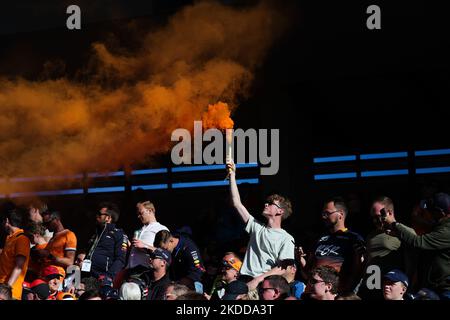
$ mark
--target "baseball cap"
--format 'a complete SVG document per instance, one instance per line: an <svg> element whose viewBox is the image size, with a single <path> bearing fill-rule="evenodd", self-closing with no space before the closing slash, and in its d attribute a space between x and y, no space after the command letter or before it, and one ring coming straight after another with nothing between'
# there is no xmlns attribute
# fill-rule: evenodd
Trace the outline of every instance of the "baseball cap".
<svg viewBox="0 0 450 320"><path fill-rule="evenodd" d="M390 271L384 275L384 279L387 279L394 282L402 282L407 288L409 284L409 280L407 276L401 271L397 269L395 269Z"/></svg>
<svg viewBox="0 0 450 320"><path fill-rule="evenodd" d="M412 299L417 300L440 300L440 298L438 294L431 290L427 288L421 288L417 293L412 295Z"/></svg>
<svg viewBox="0 0 450 320"><path fill-rule="evenodd" d="M230 267L236 270L236 271L240 271L242 265L242 261L237 257L233 257L229 259L223 259L222 262L222 266L225 267Z"/></svg>
<svg viewBox="0 0 450 320"><path fill-rule="evenodd" d="M42 270L41 275L44 278L49 281L50 280L56 278L64 278L65 276L65 272L63 268L52 265L49 265Z"/></svg>
<svg viewBox="0 0 450 320"><path fill-rule="evenodd" d="M171 261L171 253L168 251L164 249L160 248L156 248L151 254L150 252L150 257L153 259L161 259L165 261L166 261L166 263L170 265Z"/></svg>
<svg viewBox="0 0 450 320"><path fill-rule="evenodd" d="M50 294L50 290L48 284L48 283L41 279L36 279L30 284L30 288L33 293L37 294L40 299L43 300L47 299Z"/></svg>
<svg viewBox="0 0 450 320"><path fill-rule="evenodd" d="M246 283L238 280L235 280L230 283L226 286L225 287L225 293L223 297L222 296L222 300L236 300L237 296L243 294L247 294L248 292L248 287Z"/></svg>

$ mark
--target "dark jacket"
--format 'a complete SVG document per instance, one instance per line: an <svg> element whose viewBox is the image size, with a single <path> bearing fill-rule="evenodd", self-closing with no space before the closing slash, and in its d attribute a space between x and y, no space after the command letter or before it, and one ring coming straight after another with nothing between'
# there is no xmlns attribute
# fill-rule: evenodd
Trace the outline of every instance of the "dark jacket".
<svg viewBox="0 0 450 320"><path fill-rule="evenodd" d="M174 235L179 238L179 242L172 253L172 263L170 267L170 278L176 281L180 281L193 289L193 282L200 282L205 270L199 249L195 243L189 238L183 235Z"/></svg>
<svg viewBox="0 0 450 320"><path fill-rule="evenodd" d="M435 226L431 232L419 236L412 232L411 229L399 223L395 226L401 241L414 248L425 250L429 259L428 268L427 268L425 281L428 288L441 292L446 290L450 290L450 218L444 218Z"/></svg>
<svg viewBox="0 0 450 320"><path fill-rule="evenodd" d="M91 257L86 256L86 259L90 259L92 261L91 270L91 275L97 277L101 275L105 275L112 278L116 275L116 273L123 269L125 265L126 256L128 239L123 230L115 227L115 225L110 223L111 224L106 224L104 228L97 228L96 233L89 242L88 247L89 253L96 240L97 236L101 236L97 245L94 249Z"/></svg>

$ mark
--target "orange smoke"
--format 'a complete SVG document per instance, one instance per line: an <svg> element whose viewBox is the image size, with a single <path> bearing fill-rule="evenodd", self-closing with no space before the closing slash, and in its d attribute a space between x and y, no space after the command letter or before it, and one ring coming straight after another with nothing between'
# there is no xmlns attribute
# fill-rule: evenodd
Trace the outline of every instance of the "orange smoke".
<svg viewBox="0 0 450 320"><path fill-rule="evenodd" d="M101 42L93 44L96 66L89 76L90 83L82 83L66 78L34 82L19 78L11 80L0 77L0 177L59 175L98 171L105 172L148 162L156 155L168 152L172 145L170 141L171 132L177 128L193 128L193 122L201 117L207 108L213 119L207 124L225 128L234 126L229 114L236 106L238 97L246 96L253 77L252 71L262 63L265 54L284 24L270 7L264 4L250 8L236 9L209 2L203 2L185 8L173 16L165 27L151 32L144 36L141 48L135 52L127 52L122 48L111 48ZM0 182L0 194L14 191L4 183ZM227 101L229 106L223 103L208 106L220 100Z"/></svg>
<svg viewBox="0 0 450 320"><path fill-rule="evenodd" d="M208 105L208 110L204 113L202 117L202 121L204 129L214 128L221 129L233 128L234 123L230 116L231 112L227 104L222 102L218 102L217 104L212 105Z"/></svg>

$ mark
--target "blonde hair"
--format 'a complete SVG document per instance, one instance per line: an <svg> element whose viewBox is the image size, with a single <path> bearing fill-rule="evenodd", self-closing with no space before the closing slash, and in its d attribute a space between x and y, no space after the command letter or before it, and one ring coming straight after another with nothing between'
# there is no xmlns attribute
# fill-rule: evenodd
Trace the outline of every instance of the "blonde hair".
<svg viewBox="0 0 450 320"><path fill-rule="evenodd" d="M146 201L144 202L139 202L137 203L137 207L141 206L145 208L146 209L155 211L155 207L153 203L150 201Z"/></svg>

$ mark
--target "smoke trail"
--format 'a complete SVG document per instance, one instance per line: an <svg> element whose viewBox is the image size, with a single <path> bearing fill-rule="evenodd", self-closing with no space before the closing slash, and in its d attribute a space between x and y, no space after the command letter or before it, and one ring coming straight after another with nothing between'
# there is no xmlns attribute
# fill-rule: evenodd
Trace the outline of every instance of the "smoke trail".
<svg viewBox="0 0 450 320"><path fill-rule="evenodd" d="M78 173L84 171L108 171L142 162L152 156L167 152L171 147L170 134L176 127L192 128L194 120L200 120L210 104L225 101L232 109L236 108L238 98L247 94L256 67L263 62L264 55L284 26L278 15L264 2L252 8L236 9L209 2L203 2L185 8L173 16L163 28L150 32L144 36L141 48L135 52L117 54L117 48L110 48L103 43L92 44L95 55L96 67L89 83L80 83L67 78L34 82L21 79L0 79L0 177L34 176ZM4 185L2 192L8 192Z"/></svg>

